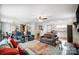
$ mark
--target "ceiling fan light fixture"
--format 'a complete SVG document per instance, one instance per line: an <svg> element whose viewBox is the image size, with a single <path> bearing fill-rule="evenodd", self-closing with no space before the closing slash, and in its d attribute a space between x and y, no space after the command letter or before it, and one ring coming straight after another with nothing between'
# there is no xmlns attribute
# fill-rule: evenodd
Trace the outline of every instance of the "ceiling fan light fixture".
<svg viewBox="0 0 79 59"><path fill-rule="evenodd" d="M48 18L45 16L39 16L39 19L44 20Z"/></svg>
<svg viewBox="0 0 79 59"><path fill-rule="evenodd" d="M45 16L41 16L37 17L37 18L39 22L43 22L43 21L47 20L47 17Z"/></svg>

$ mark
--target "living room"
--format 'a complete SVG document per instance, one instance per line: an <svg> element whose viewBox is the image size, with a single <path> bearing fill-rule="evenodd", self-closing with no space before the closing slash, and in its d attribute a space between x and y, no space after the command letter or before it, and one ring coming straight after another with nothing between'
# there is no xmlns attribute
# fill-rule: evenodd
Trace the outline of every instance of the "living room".
<svg viewBox="0 0 79 59"><path fill-rule="evenodd" d="M79 15L79 11L78 13L79 9L78 4L0 4L0 51L3 51L4 51L4 52L5 53L1 52L0 55L18 55L16 54L21 55L73 55L77 54L78 56L79 52L79 41L78 37L79 33L78 34L79 26L79 17L78 19ZM9 50L9 52L8 52L5 50ZM68 50L65 49L67 48Z"/></svg>

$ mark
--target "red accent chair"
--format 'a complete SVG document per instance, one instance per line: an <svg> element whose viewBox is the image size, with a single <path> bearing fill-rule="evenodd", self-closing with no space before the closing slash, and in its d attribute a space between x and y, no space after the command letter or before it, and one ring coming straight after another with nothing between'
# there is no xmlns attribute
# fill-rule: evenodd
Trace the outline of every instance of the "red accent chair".
<svg viewBox="0 0 79 59"><path fill-rule="evenodd" d="M11 40L10 40L12 44L14 47L14 48L18 48L20 56L21 55L25 55L24 51L19 47L17 42L13 40L15 39L11 38Z"/></svg>

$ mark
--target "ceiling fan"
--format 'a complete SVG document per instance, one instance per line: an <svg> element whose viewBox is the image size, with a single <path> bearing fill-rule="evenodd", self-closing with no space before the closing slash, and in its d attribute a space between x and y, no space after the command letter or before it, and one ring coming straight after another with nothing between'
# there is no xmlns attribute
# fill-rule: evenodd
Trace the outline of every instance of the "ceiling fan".
<svg viewBox="0 0 79 59"><path fill-rule="evenodd" d="M48 19L46 16L40 16L37 18L39 22L42 22Z"/></svg>
<svg viewBox="0 0 79 59"><path fill-rule="evenodd" d="M39 19L42 20L46 20L48 18L45 16L39 16Z"/></svg>

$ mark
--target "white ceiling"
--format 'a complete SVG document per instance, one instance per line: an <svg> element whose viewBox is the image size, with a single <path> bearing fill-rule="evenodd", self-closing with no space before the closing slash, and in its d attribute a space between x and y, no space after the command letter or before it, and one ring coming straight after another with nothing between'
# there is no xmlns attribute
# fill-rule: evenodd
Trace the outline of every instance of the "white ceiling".
<svg viewBox="0 0 79 59"><path fill-rule="evenodd" d="M56 19L57 17L57 19L61 18L59 19L64 18L74 17L75 16L76 8L77 10L77 5L75 5L69 4L71 5L65 4L67 5L63 4L46 4L48 5L44 4L22 4L24 5L20 4L12 4L14 5L6 4L3 5L1 5L1 14L2 20L5 20L3 21L8 20L9 20L10 23L12 20L12 23L14 19L14 23L16 19L17 21L15 22L22 22L20 23L25 22L26 23L27 22L31 22L36 20L36 17L41 16L47 16L49 20L50 19Z"/></svg>

